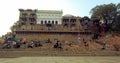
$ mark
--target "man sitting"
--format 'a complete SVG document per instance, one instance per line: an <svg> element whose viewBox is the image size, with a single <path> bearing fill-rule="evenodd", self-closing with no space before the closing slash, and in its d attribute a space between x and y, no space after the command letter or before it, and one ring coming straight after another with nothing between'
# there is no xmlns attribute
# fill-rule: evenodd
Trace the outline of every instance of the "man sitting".
<svg viewBox="0 0 120 63"><path fill-rule="evenodd" d="M62 44L58 41L57 42L54 46L54 48L62 48Z"/></svg>

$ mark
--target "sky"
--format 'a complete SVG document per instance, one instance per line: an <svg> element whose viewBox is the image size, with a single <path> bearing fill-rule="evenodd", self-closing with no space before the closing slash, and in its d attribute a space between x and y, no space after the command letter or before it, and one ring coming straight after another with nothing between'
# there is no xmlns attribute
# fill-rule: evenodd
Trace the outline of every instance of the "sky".
<svg viewBox="0 0 120 63"><path fill-rule="evenodd" d="M107 4L112 3L116 3L114 4L120 3L120 0L0 0L0 22L1 20L0 27L0 36L1 36L7 33L8 32L10 32L10 28L15 22L19 20L19 13L18 9L31 9L46 10L61 10L63 11L63 15L67 14L71 14L77 16L83 17L85 16L89 16L90 18L90 13L89 13L91 9L95 7L96 5Z"/></svg>

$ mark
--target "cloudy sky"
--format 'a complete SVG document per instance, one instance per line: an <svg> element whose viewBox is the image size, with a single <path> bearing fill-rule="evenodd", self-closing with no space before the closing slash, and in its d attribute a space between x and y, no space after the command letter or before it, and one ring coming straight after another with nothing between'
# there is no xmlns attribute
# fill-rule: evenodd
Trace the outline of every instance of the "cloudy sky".
<svg viewBox="0 0 120 63"><path fill-rule="evenodd" d="M67 14L71 14L77 16L81 16L81 17L85 16L89 16L90 18L90 14L89 13L91 9L97 5L104 4L115 3L117 3L115 4L120 3L120 0L0 0L0 22L1 20L0 27L0 36L5 34L10 31L10 27L17 21L19 17L19 13L18 9L22 8L23 9L31 9L46 10L63 10L63 15Z"/></svg>

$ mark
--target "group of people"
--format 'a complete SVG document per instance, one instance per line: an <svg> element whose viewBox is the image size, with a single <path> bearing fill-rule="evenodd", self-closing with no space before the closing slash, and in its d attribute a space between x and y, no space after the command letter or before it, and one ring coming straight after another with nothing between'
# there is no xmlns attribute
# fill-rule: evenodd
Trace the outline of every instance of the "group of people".
<svg viewBox="0 0 120 63"><path fill-rule="evenodd" d="M1 49L5 49L18 48L28 48L41 47L43 46L43 42L47 44L48 43L52 43L52 42L49 38L44 41L41 42L40 40L35 40L37 39L33 40L29 40L28 42L28 40L24 38L20 38L19 40L15 41L13 37L8 37L4 38L4 43L1 43L1 48L0 46ZM55 44L54 43L53 48L62 48L62 44L59 42L60 41L56 39L54 40Z"/></svg>
<svg viewBox="0 0 120 63"><path fill-rule="evenodd" d="M40 41L35 39L36 40L29 40L29 41L25 38L19 38L14 35L7 35L9 36L4 36L1 38L5 40L4 41L3 43L0 43L1 47L0 45L0 48L4 49L17 48L30 48L43 46L42 45Z"/></svg>
<svg viewBox="0 0 120 63"><path fill-rule="evenodd" d="M11 39L10 37L5 38L5 42L3 43L1 48L5 49L16 48L30 48L39 47L43 46L43 45L40 40L35 40L37 39L28 41L26 39L22 38L18 40L19 41L14 40L14 35ZM58 48L62 49L63 47L61 46L63 46L61 42L57 39L54 39L53 49L54 48ZM89 47L89 42L85 40L87 39L83 38L82 41L82 42L85 47ZM43 42L48 43L52 43L52 40L51 42L50 38L47 39ZM99 34L98 36L98 34L94 34L93 37L93 39L98 39ZM106 49L106 45L105 43L101 49L104 50ZM67 45L71 46L73 44L71 42ZM81 37L79 36L78 40L81 40ZM78 42L77 44L79 44ZM74 41L74 43L75 43L75 42Z"/></svg>
<svg viewBox="0 0 120 63"><path fill-rule="evenodd" d="M27 48L40 47L42 46L41 42L36 40L32 40L28 42L27 41L21 42L23 41L16 42L11 40L10 42L10 40L6 40L6 42L4 42L1 48L4 49L17 48Z"/></svg>

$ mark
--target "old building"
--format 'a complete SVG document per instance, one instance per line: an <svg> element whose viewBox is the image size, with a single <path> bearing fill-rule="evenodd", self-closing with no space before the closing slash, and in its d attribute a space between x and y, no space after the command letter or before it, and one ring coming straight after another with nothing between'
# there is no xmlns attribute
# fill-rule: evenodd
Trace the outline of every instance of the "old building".
<svg viewBox="0 0 120 63"><path fill-rule="evenodd" d="M62 19L62 26L65 28L62 28L70 31L83 31L80 21L80 19L82 18L78 17L68 14L67 14L63 16Z"/></svg>
<svg viewBox="0 0 120 63"><path fill-rule="evenodd" d="M25 10L23 9L19 9L20 13L19 20L15 26L14 28L13 26L12 32L14 33L19 37L25 37L25 38L30 40L34 39L43 40L49 38L52 40L54 40L56 38L60 40L76 40L76 36L74 36L80 33L85 31L83 26L81 24L81 20L80 22L81 17L78 17L73 15L67 14L63 16L62 17L63 12L60 10L35 10L37 9L33 10L29 9Z"/></svg>
<svg viewBox="0 0 120 63"><path fill-rule="evenodd" d="M62 17L62 12L63 14L62 10L37 10L36 14L37 16L37 24L61 24L62 23L61 19Z"/></svg>
<svg viewBox="0 0 120 63"><path fill-rule="evenodd" d="M26 9L28 10L20 9L19 8L20 13L19 20L21 23L19 24L23 25L27 25L31 24L29 25L36 24L36 18L37 18L36 14L36 10Z"/></svg>

